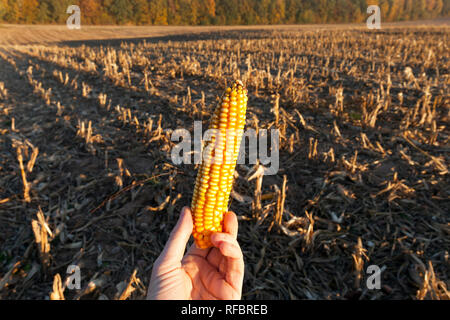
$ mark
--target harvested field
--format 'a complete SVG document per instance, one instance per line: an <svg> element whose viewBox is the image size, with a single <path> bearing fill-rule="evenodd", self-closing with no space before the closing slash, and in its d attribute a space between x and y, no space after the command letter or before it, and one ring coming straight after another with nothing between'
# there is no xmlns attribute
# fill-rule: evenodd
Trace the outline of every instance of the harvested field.
<svg viewBox="0 0 450 320"><path fill-rule="evenodd" d="M249 96L246 129L280 129L280 167L277 175L261 176L258 165L238 165L230 209L238 214L240 226L238 238L246 264L243 299L450 299L449 286L450 210L449 165L450 75L449 24L406 25L394 24L375 32L360 26L316 26L200 28L159 28L149 37L144 29L133 28L133 37L111 36L111 29L87 33L82 37L58 35L58 27L30 27L33 37L9 30L0 36L0 299L44 299L48 298L83 299L144 299L153 263L161 251L182 207L190 204L197 166L187 164L175 165L171 160L171 132L180 127L193 132L194 120L202 120L204 131L222 90L238 77L248 86ZM83 284L80 290L63 288L69 265L79 265ZM366 285L369 265L381 267L381 289L370 290Z"/></svg>

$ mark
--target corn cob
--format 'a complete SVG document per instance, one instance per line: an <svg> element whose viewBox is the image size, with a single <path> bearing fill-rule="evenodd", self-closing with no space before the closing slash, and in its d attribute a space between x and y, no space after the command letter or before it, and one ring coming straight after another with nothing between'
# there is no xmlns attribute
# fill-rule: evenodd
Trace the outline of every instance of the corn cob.
<svg viewBox="0 0 450 320"><path fill-rule="evenodd" d="M210 128L213 132L210 138L205 143L202 162L197 175L191 207L194 224L193 231L193 236L198 247L204 249L212 246L210 239L211 232L222 232L224 214L227 213L229 197L233 182L234 172L244 129L247 103L247 91L241 81L236 80L231 88L227 88L211 119Z"/></svg>

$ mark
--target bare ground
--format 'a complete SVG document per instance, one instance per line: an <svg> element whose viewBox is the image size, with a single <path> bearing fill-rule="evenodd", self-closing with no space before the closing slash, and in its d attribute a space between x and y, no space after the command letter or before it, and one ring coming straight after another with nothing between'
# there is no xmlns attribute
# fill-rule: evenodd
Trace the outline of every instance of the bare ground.
<svg viewBox="0 0 450 320"><path fill-rule="evenodd" d="M18 29L2 33L0 53L0 260L0 299L43 299L58 296L58 273L64 281L69 264L81 266L82 290L64 290L65 299L143 299L153 264L177 219L181 207L190 203L196 170L195 165L174 165L170 159L170 130L182 127L192 131L193 120L203 120L205 130L212 109L225 84L240 74L248 85L250 95L247 128L278 128L282 133L279 174L263 177L259 194L255 181L247 179L256 168L239 166L231 208L240 218L239 238L246 264L243 299L449 299L449 266L448 255L450 226L449 161L449 86L448 26L395 26L374 33L355 26L286 27L174 28L151 28L84 28L78 35L55 26ZM374 263L382 268L381 290L368 290L366 268ZM118 56L113 62L120 67L114 72L108 50ZM280 95L278 111L274 111L276 93ZM406 68L410 66L413 77L407 75ZM248 55L253 69L248 70ZM339 88L343 88L341 106Z"/></svg>

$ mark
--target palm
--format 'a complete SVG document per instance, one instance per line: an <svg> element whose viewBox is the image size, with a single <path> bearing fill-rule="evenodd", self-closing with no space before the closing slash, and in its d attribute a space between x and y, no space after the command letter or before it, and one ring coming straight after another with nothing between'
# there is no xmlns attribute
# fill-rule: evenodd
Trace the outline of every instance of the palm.
<svg viewBox="0 0 450 320"><path fill-rule="evenodd" d="M198 249L194 244L182 261L182 269L187 276L185 278L191 288L191 291L186 298L191 299L238 299L241 294L238 284L238 280L234 271L228 262L229 258L223 256L219 249L215 247L208 249Z"/></svg>
<svg viewBox="0 0 450 320"><path fill-rule="evenodd" d="M180 299L184 300L193 299L239 299L241 295L244 265L241 251L237 242L237 220L234 213L228 213L224 222L224 233L217 233L210 237L215 247L207 249L199 249L194 243L183 257L178 250L179 258L176 258L177 254L173 255L173 243L170 239L167 246L155 263L149 290L148 297L154 299ZM184 226L179 229L192 230L191 218L187 217Z"/></svg>

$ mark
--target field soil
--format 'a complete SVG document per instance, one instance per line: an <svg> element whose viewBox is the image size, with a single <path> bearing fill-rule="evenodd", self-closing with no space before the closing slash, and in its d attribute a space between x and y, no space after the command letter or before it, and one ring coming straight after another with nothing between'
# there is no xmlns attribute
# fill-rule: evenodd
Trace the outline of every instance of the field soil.
<svg viewBox="0 0 450 320"><path fill-rule="evenodd" d="M204 131L224 89L239 77L248 88L249 96L246 129L279 129L279 169L276 175L261 175L269 164L238 164L229 208L239 216L239 240L245 259L244 299L449 299L450 198L449 159L450 81L449 26L447 21L384 25L382 30L369 30L360 25L214 27L84 27L77 31L61 26L20 26L0 25L0 299L144 299L153 264L163 248L183 206L190 205L198 165L172 163L171 151L177 142L171 141L173 130L183 128L193 133L194 121L202 121ZM68 266L80 267L81 289L67 289ZM379 288L370 287L371 264L381 271Z"/></svg>

